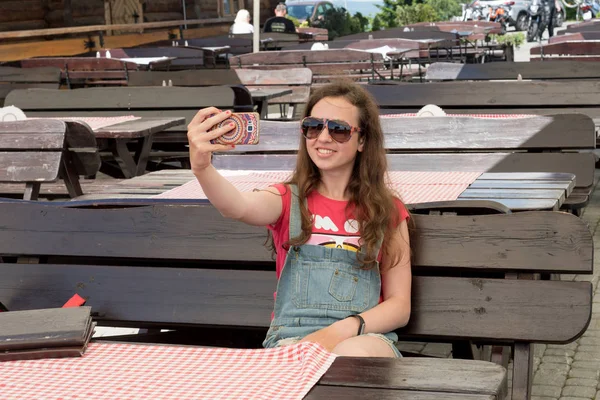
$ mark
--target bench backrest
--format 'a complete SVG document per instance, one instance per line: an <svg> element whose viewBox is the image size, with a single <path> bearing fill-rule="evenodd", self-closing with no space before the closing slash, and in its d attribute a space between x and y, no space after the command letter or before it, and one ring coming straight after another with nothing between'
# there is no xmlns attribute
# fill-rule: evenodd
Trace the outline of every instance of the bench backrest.
<svg viewBox="0 0 600 400"><path fill-rule="evenodd" d="M535 114L540 115L562 113L583 113L593 118L600 117L600 82L580 81L558 82L516 81L514 82L439 82L420 84L370 84L365 87L375 98L381 108L387 113L415 112L428 104L434 104L441 107L449 114L487 114L491 113L512 114Z"/></svg>
<svg viewBox="0 0 600 400"><path fill-rule="evenodd" d="M265 328L269 325L276 283L273 258L263 245L266 230L223 218L212 206L193 204L159 204L129 208L89 209L67 208L57 204L0 203L0 255L13 262L14 256L39 257L48 265L1 263L0 301L13 310L59 306L76 292L87 300L97 318L110 324L144 326L202 325ZM528 212L517 214L474 216L413 216L417 228L412 232L413 266L413 309L410 324L399 332L406 337L450 340L461 338L492 340L559 343L572 341L584 331L590 319L592 287L589 282L544 281L504 279L506 273L592 273L593 239L585 223L573 215L549 212ZM468 273L470 277L456 277L461 273Z"/></svg>
<svg viewBox="0 0 600 400"><path fill-rule="evenodd" d="M0 183L26 183L28 187L46 182L51 182L61 178L65 178L67 173L78 175L94 175L100 168L100 157L97 149L95 137L90 127L83 123L74 121L65 122L53 119L33 119L10 122L0 122ZM26 191L26 196L32 195ZM34 199L38 195L32 194Z"/></svg>
<svg viewBox="0 0 600 400"><path fill-rule="evenodd" d="M186 117L186 125L171 128L170 131L177 131L186 130L188 124L199 109L209 106L214 106L224 109L234 109L234 91L228 86L211 86L209 87L141 87L95 88L77 89L68 91L36 89L18 90L11 92L7 98L11 103L25 111L28 116L36 117L49 116L115 116L130 115L154 117Z"/></svg>
<svg viewBox="0 0 600 400"><path fill-rule="evenodd" d="M575 24L571 24L567 26L565 30L562 30L558 32L559 35L572 33L573 32L596 31L600 31L600 25L597 19L595 19L588 21Z"/></svg>
<svg viewBox="0 0 600 400"><path fill-rule="evenodd" d="M333 49L325 51L291 50L253 53L232 57L230 61L231 68L267 69L267 70L303 67L311 69L314 78L323 75L341 76L366 71L365 78L375 70L383 69L384 65L382 54L348 49Z"/></svg>
<svg viewBox="0 0 600 400"><path fill-rule="evenodd" d="M396 27L394 28L369 32L364 32L338 37L334 39L334 42L341 41L372 39L408 39L412 40L429 39L441 39L458 42L458 33L446 32L438 30L429 30L405 31L406 27Z"/></svg>
<svg viewBox="0 0 600 400"><path fill-rule="evenodd" d="M500 172L567 172L576 174L576 187L590 187L594 180L594 156L588 152L577 153L572 150L595 148L596 135L593 122L589 117L579 114L558 114L558 115L523 118L478 118L447 116L435 117L381 118L391 170L452 170ZM289 156L289 161L283 162L286 154L293 154L297 152L300 136L297 122L285 122L263 121L261 125L261 139L258 145L237 147L226 154L216 154L214 160L218 168L235 169L293 169L295 156ZM250 154L264 154L250 159ZM234 159L230 158L237 154L246 154ZM443 139L439 132L444 132Z"/></svg>
<svg viewBox="0 0 600 400"><path fill-rule="evenodd" d="M195 48L172 46L165 46L163 47L151 47L129 48L119 48L110 50L112 57L119 58L148 58L161 57L176 58L161 66L158 69L170 69L168 70L200 68L204 66L204 50ZM156 69L154 66L152 69Z"/></svg>
<svg viewBox="0 0 600 400"><path fill-rule="evenodd" d="M242 83L235 70L229 69L202 69L198 70L168 71L134 71L129 74L128 86L132 87L139 86L168 86L171 82L173 86L209 86L232 85L238 85Z"/></svg>
<svg viewBox="0 0 600 400"><path fill-rule="evenodd" d="M426 80L434 81L497 80L517 80L520 74L522 79L531 80L560 80L583 79L600 79L600 62L584 62L567 60L563 61L548 60L543 63L501 62L478 64L465 64L441 62L436 62L428 66L425 77Z"/></svg>
<svg viewBox="0 0 600 400"><path fill-rule="evenodd" d="M60 87L61 77L60 69L55 67L28 68L0 67L0 107L4 106L4 101L8 93L14 89L37 88L57 89Z"/></svg>
<svg viewBox="0 0 600 400"><path fill-rule="evenodd" d="M140 65L132 62L127 62L111 58L79 57L52 57L48 58L35 58L20 60L21 68L29 68L52 67L61 68L61 78L69 86L73 83L83 82L84 84L89 85L96 83L103 85L113 84L116 85L125 85L127 81L127 77L128 71L140 69Z"/></svg>
<svg viewBox="0 0 600 400"><path fill-rule="evenodd" d="M556 35L548 39L548 43L550 44L568 41L575 41L596 40L600 40L600 25L597 31L589 31L575 32L569 33L562 35Z"/></svg>
<svg viewBox="0 0 600 400"><path fill-rule="evenodd" d="M537 61L549 59L554 60L569 60L590 62L594 62L600 61L600 40L589 41L585 40L583 41L568 41L543 45L531 48L530 53L531 57L530 58L531 61Z"/></svg>
<svg viewBox="0 0 600 400"><path fill-rule="evenodd" d="M288 69L276 70L238 69L234 70L244 86L257 89L272 89L289 88L293 90L292 94L282 96L269 100L269 104L302 104L307 102L310 96L310 90L312 82L312 71L308 68L292 68Z"/></svg>

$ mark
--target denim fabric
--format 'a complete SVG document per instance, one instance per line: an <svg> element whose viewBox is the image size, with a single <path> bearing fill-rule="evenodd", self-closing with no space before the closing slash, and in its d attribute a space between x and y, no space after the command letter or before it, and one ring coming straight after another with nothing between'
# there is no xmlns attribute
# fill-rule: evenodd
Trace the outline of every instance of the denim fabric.
<svg viewBox="0 0 600 400"><path fill-rule="evenodd" d="M263 344L264 347L276 347L280 340L305 336L351 315L363 312L376 306L379 302L381 287L381 279L378 265L370 269L361 269L355 252L343 249L312 245L303 245L290 248L278 283L274 312L274 318ZM301 215L296 185L292 185L289 233L290 238L297 237L301 231ZM394 343L399 339L393 331L383 335Z"/></svg>

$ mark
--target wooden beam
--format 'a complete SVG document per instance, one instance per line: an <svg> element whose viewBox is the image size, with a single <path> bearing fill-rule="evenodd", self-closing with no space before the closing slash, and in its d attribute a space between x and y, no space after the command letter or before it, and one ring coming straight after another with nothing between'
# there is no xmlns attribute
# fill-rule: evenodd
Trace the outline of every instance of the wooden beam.
<svg viewBox="0 0 600 400"><path fill-rule="evenodd" d="M111 4L111 0L104 0L105 16L105 24L108 25L112 25L112 15ZM106 30L106 35L108 36L112 36L113 32L110 28Z"/></svg>
<svg viewBox="0 0 600 400"><path fill-rule="evenodd" d="M49 36L80 33L103 32L110 30L139 31L140 29L157 28L165 28L181 26L185 24L190 25L210 25L233 22L234 17L222 17L218 18L203 19L168 21L147 23L135 24L97 25L77 27L30 30L22 31L4 32L0 32L0 39L12 39L32 37Z"/></svg>
<svg viewBox="0 0 600 400"><path fill-rule="evenodd" d="M101 49L100 44L100 39L98 35L90 35L89 39L93 40L95 45L90 49L85 49L85 42L87 38L82 38L54 40L50 42L44 40L29 42L0 45L0 62L5 61L15 61L27 58L46 56L69 56L82 54L88 51L97 51ZM175 35L176 39L180 39L178 28L168 30L138 34L118 35L108 36L104 37L104 48L115 48L132 47L143 44L166 40L169 40L169 33ZM227 33L229 28L229 24L203 27L184 31L187 39L212 36Z"/></svg>

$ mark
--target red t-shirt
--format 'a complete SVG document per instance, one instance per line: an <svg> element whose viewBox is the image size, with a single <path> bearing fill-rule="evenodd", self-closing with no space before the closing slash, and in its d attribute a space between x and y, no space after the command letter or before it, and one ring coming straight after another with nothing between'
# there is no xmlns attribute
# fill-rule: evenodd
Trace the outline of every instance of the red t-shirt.
<svg viewBox="0 0 600 400"><path fill-rule="evenodd" d="M341 247L353 251L357 251L359 247L358 242L360 238L357 221L352 218L352 210L346 211L347 201L334 200L326 197L314 190L307 196L308 211L313 215L313 233L306 244L319 245L331 247ZM289 240L289 225L291 202L291 190L283 184L273 185L282 196L282 214L276 223L267 227L272 230L275 247L277 251L276 266L277 280L285 264L286 250L281 246ZM406 219L410 216L401 201L396 199L396 203L400 216L400 222ZM377 260L381 262L381 251Z"/></svg>

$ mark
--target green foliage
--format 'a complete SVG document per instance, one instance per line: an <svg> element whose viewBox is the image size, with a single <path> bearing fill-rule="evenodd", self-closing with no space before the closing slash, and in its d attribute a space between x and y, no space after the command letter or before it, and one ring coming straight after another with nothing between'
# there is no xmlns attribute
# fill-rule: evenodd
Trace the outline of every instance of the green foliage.
<svg viewBox="0 0 600 400"><path fill-rule="evenodd" d="M378 31L382 29L382 23L380 18L376 15L373 19L371 25L371 30L374 31Z"/></svg>
<svg viewBox="0 0 600 400"><path fill-rule="evenodd" d="M295 27L300 27L301 24L299 20L296 18L292 16L288 15L285 17L293 22Z"/></svg>
<svg viewBox="0 0 600 400"><path fill-rule="evenodd" d="M502 44L511 45L517 48L525 42L525 34L522 32L518 32L514 34L504 35L490 35L490 39L498 44Z"/></svg>
<svg viewBox="0 0 600 400"><path fill-rule="evenodd" d="M397 22L399 26L407 25L419 22L433 22L441 20L432 5L422 3L412 4L412 5L398 6L396 11L397 17Z"/></svg>
<svg viewBox="0 0 600 400"><path fill-rule="evenodd" d="M384 0L384 4L376 6L381 10L376 16L379 20L380 24L380 28L389 28L398 27L396 10L398 6L401 6L406 4L404 0ZM412 0L407 0L410 1L412 4Z"/></svg>
<svg viewBox="0 0 600 400"><path fill-rule="evenodd" d="M458 0L425 0L425 4L430 5L435 11L440 21L449 21L452 17L456 16L460 16L462 12L462 8ZM432 21L426 21L429 22L434 22ZM425 22L424 20L420 22Z"/></svg>
<svg viewBox="0 0 600 400"><path fill-rule="evenodd" d="M369 19L358 13L353 16L350 15L345 8L341 7L339 8L335 8L326 12L323 20L319 23L318 27L328 29L329 40L332 40L337 37L363 32L367 30L369 25Z"/></svg>

